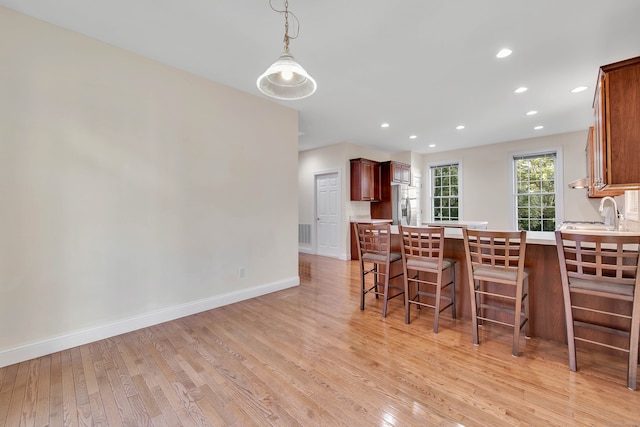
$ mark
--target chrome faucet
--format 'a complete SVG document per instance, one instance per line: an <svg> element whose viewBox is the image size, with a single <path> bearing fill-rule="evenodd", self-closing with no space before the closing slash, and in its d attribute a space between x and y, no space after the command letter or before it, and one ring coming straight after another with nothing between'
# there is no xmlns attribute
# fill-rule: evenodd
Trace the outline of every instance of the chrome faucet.
<svg viewBox="0 0 640 427"><path fill-rule="evenodd" d="M619 230L619 220L617 204L614 198L609 196L604 196L601 201L599 208L600 215L605 218L605 225L613 225L615 230ZM610 200L612 202L614 211L613 212L613 224L611 224L611 216L604 212L604 205L606 200Z"/></svg>

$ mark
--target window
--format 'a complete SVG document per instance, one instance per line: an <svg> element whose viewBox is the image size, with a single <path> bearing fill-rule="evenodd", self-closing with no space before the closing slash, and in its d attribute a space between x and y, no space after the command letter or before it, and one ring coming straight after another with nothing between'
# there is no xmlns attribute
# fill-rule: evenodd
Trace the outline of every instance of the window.
<svg viewBox="0 0 640 427"><path fill-rule="evenodd" d="M451 163L439 165L434 165L430 167L431 194L431 217L433 221L440 221L459 220L459 174L460 168L459 163Z"/></svg>
<svg viewBox="0 0 640 427"><path fill-rule="evenodd" d="M559 171L558 151L513 156L515 215L518 230L535 231L554 231L559 217L559 210L558 203L562 197L557 193L560 187L558 177L562 176Z"/></svg>

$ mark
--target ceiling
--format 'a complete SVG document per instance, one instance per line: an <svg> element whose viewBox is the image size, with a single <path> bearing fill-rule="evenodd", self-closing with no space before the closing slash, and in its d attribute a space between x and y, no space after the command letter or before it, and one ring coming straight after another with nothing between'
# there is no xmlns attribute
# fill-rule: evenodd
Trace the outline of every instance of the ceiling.
<svg viewBox="0 0 640 427"><path fill-rule="evenodd" d="M298 101L274 101L299 111L300 151L345 141L389 152L410 151L426 153L587 129L594 119L591 106L599 66L640 55L640 0L414 0L392 1L364 0L289 0L289 9L300 21L299 37L291 41L290 51L319 84L314 96ZM255 83L258 76L283 52L284 17L270 9L269 0L56 0L0 0L0 5L261 97ZM497 60L496 53L505 46L513 50L512 56ZM587 91L573 94L570 89L587 85ZM518 95L513 91L522 85L530 90ZM275 8L282 9L283 0L272 0ZM526 116L530 110L539 111L536 115ZM391 124L388 128L380 128L383 122Z"/></svg>

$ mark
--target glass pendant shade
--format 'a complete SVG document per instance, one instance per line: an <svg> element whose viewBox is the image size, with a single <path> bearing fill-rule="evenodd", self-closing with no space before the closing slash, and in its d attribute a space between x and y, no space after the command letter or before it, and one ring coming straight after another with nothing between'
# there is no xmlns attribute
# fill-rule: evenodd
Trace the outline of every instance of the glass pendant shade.
<svg viewBox="0 0 640 427"><path fill-rule="evenodd" d="M291 54L286 50L257 80L257 88L264 94L275 99L286 100L298 100L310 96L316 91L317 85L315 81L305 70L301 65L297 63Z"/></svg>

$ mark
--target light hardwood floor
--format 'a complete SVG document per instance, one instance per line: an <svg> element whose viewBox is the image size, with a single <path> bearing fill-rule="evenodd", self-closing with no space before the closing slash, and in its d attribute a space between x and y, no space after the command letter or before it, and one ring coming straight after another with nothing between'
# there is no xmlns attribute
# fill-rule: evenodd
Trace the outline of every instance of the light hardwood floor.
<svg viewBox="0 0 640 427"><path fill-rule="evenodd" d="M370 297L363 313L359 309L358 263L300 254L301 286L68 350L0 369L0 426L122 425L305 426L426 426L433 425L498 426L505 425L568 426L572 425L631 426L640 424L640 393L627 390L625 356L578 352L579 373L569 372L566 346L555 342L522 338L520 358L511 357L510 330L489 324L482 329L480 346L472 346L470 323L442 314L439 334L432 333L433 311L424 308L407 326L404 322L404 307L399 299L391 300L387 319L381 319L381 304Z"/></svg>

